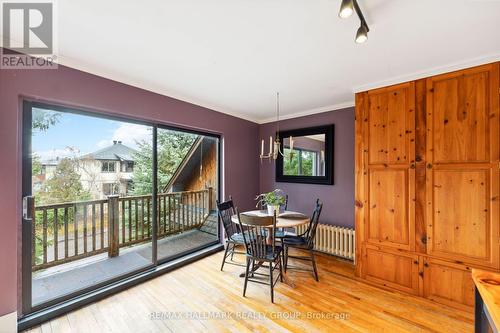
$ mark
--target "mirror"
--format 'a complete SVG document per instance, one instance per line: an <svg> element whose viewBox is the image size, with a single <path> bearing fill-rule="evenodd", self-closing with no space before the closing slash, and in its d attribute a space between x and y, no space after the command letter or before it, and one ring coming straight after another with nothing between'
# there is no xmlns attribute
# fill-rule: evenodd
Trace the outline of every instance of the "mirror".
<svg viewBox="0 0 500 333"><path fill-rule="evenodd" d="M333 139L334 125L309 128L279 132L279 136L283 143L283 150L284 156L279 155L276 165L276 182L290 182L320 184L333 184Z"/></svg>

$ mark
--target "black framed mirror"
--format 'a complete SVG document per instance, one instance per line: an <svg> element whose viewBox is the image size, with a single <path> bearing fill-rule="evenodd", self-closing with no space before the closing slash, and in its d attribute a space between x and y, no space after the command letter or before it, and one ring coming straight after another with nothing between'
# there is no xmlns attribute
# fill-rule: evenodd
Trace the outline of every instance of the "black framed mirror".
<svg viewBox="0 0 500 333"><path fill-rule="evenodd" d="M283 131L278 133L283 145L282 147L283 155L279 154L276 163L276 182L302 183L332 185L333 183L333 152L334 124L331 125Z"/></svg>

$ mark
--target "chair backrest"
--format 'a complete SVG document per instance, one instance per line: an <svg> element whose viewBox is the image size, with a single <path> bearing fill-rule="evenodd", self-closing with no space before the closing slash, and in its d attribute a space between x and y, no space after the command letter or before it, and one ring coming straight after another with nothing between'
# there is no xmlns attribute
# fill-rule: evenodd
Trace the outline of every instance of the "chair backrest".
<svg viewBox="0 0 500 333"><path fill-rule="evenodd" d="M316 233L316 230L319 223L319 218L322 210L323 204L318 198L316 201L316 205L314 210L307 230L304 234L305 239L309 248L313 248L314 246L314 241Z"/></svg>
<svg viewBox="0 0 500 333"><path fill-rule="evenodd" d="M275 247L276 215L272 216L261 216L242 214L238 214L238 218L244 241L247 254L255 258L259 258L266 259L267 245L271 245L274 254ZM271 244L268 243L268 234L271 238Z"/></svg>
<svg viewBox="0 0 500 333"><path fill-rule="evenodd" d="M222 203L217 200L217 204L218 212L219 216L223 223L224 230L228 238L235 234L239 232L237 224L232 222L232 216L237 214L233 202L231 195L228 200Z"/></svg>

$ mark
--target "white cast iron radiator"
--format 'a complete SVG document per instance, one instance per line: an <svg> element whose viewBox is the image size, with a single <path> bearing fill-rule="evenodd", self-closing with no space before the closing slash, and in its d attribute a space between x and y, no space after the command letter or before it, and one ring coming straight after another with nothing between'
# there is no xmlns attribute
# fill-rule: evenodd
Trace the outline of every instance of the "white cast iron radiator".
<svg viewBox="0 0 500 333"><path fill-rule="evenodd" d="M318 224L316 231L315 242L315 250L326 253L345 258L353 261L355 257L355 229L324 224ZM307 224L296 227L296 233L300 234L306 230L308 225Z"/></svg>

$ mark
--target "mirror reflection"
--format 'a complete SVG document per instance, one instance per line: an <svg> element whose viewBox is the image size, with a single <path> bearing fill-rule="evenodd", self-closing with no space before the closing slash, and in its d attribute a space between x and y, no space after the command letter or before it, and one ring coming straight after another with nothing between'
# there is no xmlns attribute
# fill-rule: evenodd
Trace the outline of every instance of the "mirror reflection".
<svg viewBox="0 0 500 333"><path fill-rule="evenodd" d="M283 166L283 176L325 176L325 134L313 134L315 135L310 135L294 137L289 137L283 138L284 151Z"/></svg>

